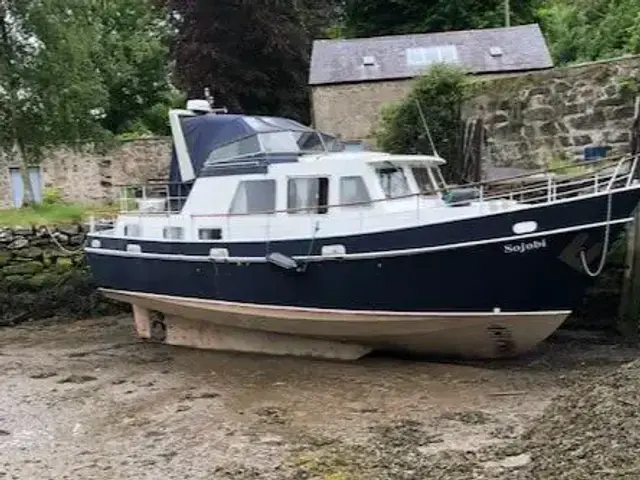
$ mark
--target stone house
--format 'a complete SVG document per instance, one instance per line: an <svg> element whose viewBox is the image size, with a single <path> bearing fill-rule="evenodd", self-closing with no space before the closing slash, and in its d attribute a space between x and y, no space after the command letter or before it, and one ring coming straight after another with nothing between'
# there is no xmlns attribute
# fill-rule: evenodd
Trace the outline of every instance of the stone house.
<svg viewBox="0 0 640 480"><path fill-rule="evenodd" d="M381 107L385 104L403 99L410 89L412 80L433 63L444 62L458 64L474 75L495 76L513 75L550 69L554 66L545 41L538 24L512 27L366 38L330 40L316 40L313 44L309 78L312 100L312 118L315 127L326 132L340 135L356 149L363 143L372 144L372 129L376 124Z"/></svg>

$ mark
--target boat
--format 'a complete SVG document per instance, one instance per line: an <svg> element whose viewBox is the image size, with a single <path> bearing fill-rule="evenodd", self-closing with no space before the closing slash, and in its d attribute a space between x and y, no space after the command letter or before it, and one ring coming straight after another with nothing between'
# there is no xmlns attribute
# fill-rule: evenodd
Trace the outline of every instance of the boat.
<svg viewBox="0 0 640 480"><path fill-rule="evenodd" d="M513 182L447 185L440 170L447 161L438 155L394 154L377 151L348 151L338 138L286 118L226 113L215 110L206 100L188 100L186 108L169 111L173 147L168 181L123 187L120 213L109 228L91 228L84 251L95 282L106 297L132 305L137 335L147 340L204 349L355 360L377 349L417 354L489 359L518 356L532 351L564 323L602 270L611 245L631 221L640 198L636 156L628 155L577 166L573 175L541 171Z"/></svg>

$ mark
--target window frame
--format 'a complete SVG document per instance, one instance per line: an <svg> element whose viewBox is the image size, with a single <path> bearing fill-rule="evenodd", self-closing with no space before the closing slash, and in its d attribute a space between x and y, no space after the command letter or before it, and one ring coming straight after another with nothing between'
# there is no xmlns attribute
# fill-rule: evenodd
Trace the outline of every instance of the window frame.
<svg viewBox="0 0 640 480"><path fill-rule="evenodd" d="M277 179L267 178L265 179L260 179L242 180L239 182L231 199L228 210L228 215L271 215L275 213L277 209ZM269 184L272 188L270 195L269 201L271 208L266 210L252 211L249 207L249 202L247 197L246 204L246 211L242 212L235 211L234 207L243 188L251 184L257 184L255 183Z"/></svg>
<svg viewBox="0 0 640 480"><path fill-rule="evenodd" d="M163 239L168 240L184 240L184 235L185 231L184 227L180 226L164 226L163 229ZM172 236L168 236L167 233L170 231L179 232L177 237Z"/></svg>
<svg viewBox="0 0 640 480"><path fill-rule="evenodd" d="M287 177L287 186L286 195L287 197L286 210L288 214L305 214L309 215L314 214L321 214L323 215L329 213L330 208L331 180L331 176L327 175L322 176L312 175L306 176L293 176ZM292 182L299 181L302 180L317 180L318 184L317 188L318 196L316 204L312 206L298 207L300 206L291 206L291 188ZM324 182L326 187L323 191L322 184ZM325 203L320 202L324 199L320 197L324 197Z"/></svg>
<svg viewBox="0 0 640 480"><path fill-rule="evenodd" d="M373 207L373 200L369 189L365 180L364 176L360 175L345 175L340 177L339 182L339 203L341 207L348 208L361 207L365 208L369 208ZM353 203L346 203L343 199L343 181L349 179L359 179L361 186L363 187L367 197L367 200L365 201Z"/></svg>

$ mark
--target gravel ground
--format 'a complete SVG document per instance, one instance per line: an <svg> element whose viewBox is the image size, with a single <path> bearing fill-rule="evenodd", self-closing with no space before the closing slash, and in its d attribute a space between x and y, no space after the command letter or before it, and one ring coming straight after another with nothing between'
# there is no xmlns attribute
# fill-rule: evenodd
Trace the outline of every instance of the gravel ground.
<svg viewBox="0 0 640 480"><path fill-rule="evenodd" d="M130 316L69 322L44 322L0 330L0 479L262 479L266 480L479 479L640 479L640 364L627 364L640 356L640 348L589 339L558 338L543 345L537 353L515 360L499 362L443 362L375 356L348 363L199 351L136 341Z"/></svg>

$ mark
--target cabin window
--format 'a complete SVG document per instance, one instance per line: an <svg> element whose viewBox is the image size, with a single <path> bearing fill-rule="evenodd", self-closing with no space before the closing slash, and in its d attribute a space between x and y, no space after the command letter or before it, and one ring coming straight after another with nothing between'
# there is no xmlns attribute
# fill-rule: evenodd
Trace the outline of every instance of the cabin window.
<svg viewBox="0 0 640 480"><path fill-rule="evenodd" d="M393 167L386 168L380 168L376 170L381 183L382 188L387 198L394 198L406 196L410 196L411 192L404 172L401 168Z"/></svg>
<svg viewBox="0 0 640 480"><path fill-rule="evenodd" d="M292 213L313 213L324 214L328 212L329 189L329 179L325 177L317 178L299 178L289 179L288 184L288 198L287 209Z"/></svg>
<svg viewBox="0 0 640 480"><path fill-rule="evenodd" d="M222 233L221 229L217 228L202 228L198 230L198 236L199 240L220 240L222 237Z"/></svg>
<svg viewBox="0 0 640 480"><path fill-rule="evenodd" d="M429 168L423 167L416 167L411 169L413 174L420 193L426 195L435 195L437 189L433 182L432 178L430 174Z"/></svg>
<svg viewBox="0 0 640 480"><path fill-rule="evenodd" d="M133 224L129 224L124 226L124 236L129 237L140 237L141 235L141 229L139 225Z"/></svg>
<svg viewBox="0 0 640 480"><path fill-rule="evenodd" d="M343 206L347 206L350 204L358 204L356 206L365 206L370 205L371 199L365 183L362 177L358 176L347 176L345 177L341 177L340 182L340 204Z"/></svg>
<svg viewBox="0 0 640 480"><path fill-rule="evenodd" d="M168 239L175 240L179 240L183 238L183 234L184 230L182 227L171 226L169 227L164 227L163 230L163 238Z"/></svg>
<svg viewBox="0 0 640 480"><path fill-rule="evenodd" d="M275 211L276 207L276 180L252 180L250 181L244 181L240 182L233 199L229 213L232 214L252 214L271 213Z"/></svg>

